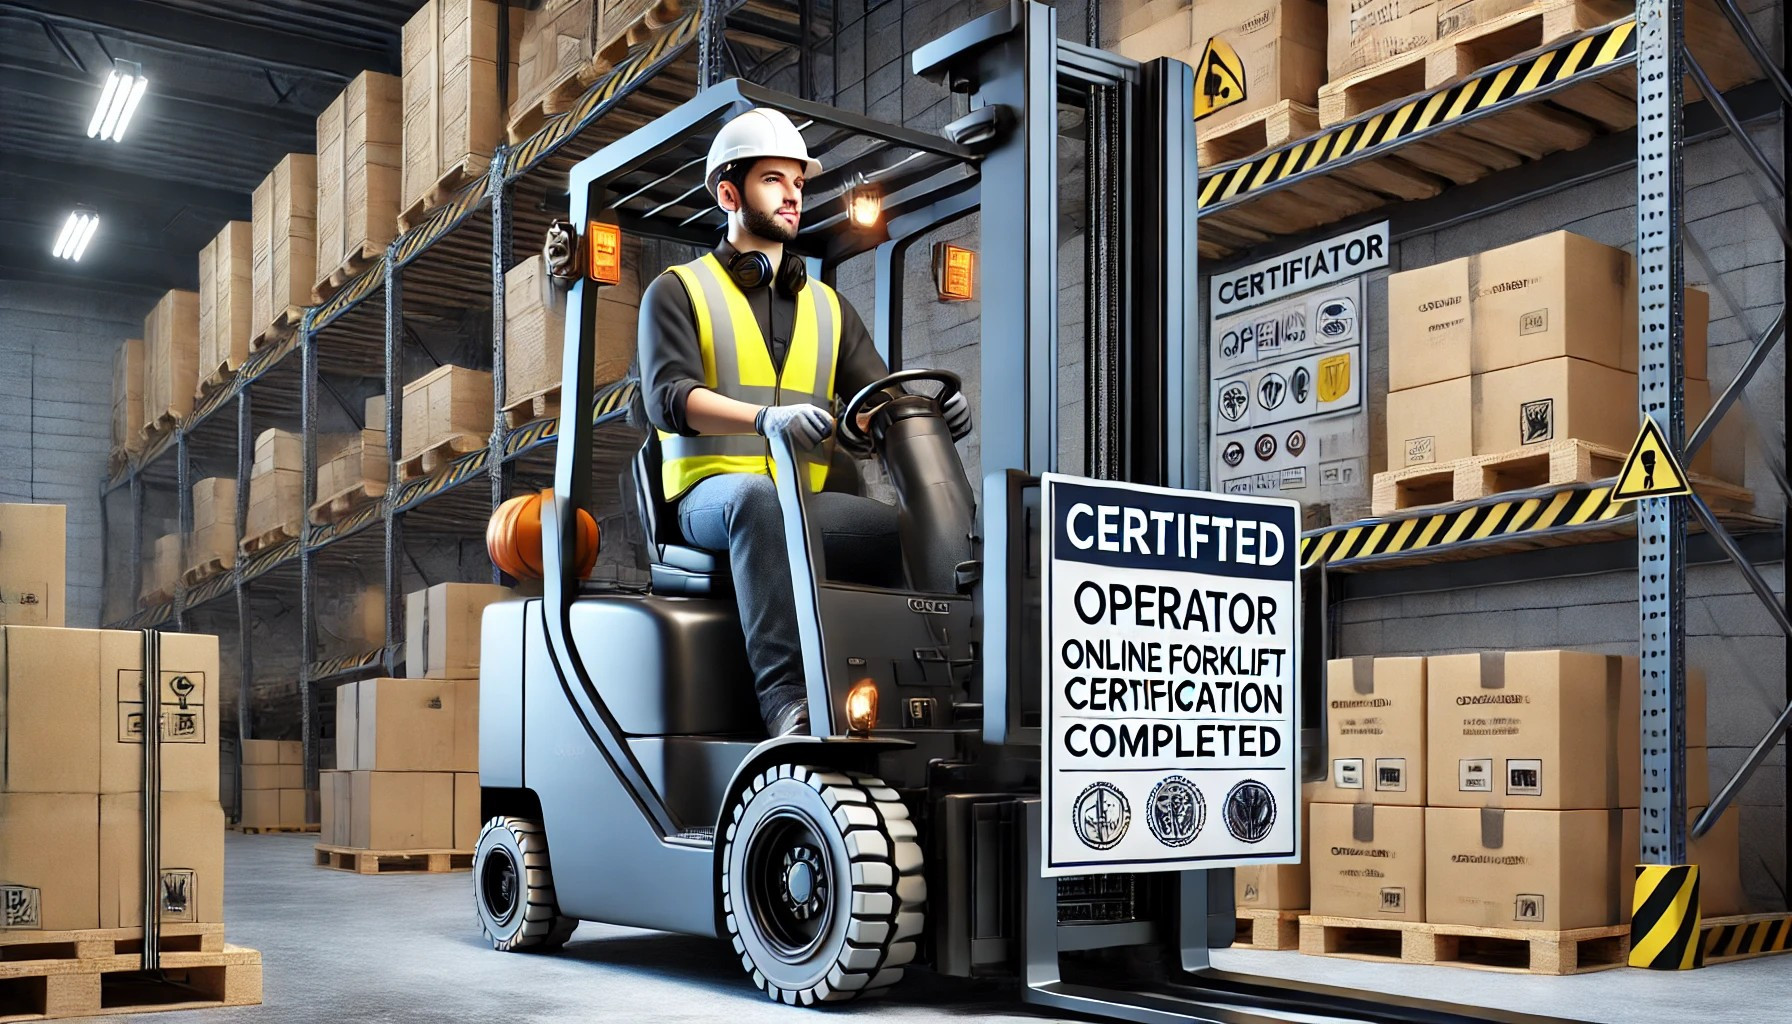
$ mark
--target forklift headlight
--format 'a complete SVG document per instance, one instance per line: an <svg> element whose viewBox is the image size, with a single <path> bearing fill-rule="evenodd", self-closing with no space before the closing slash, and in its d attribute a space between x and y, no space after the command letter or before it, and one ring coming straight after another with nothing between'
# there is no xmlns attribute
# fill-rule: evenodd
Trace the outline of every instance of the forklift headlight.
<svg viewBox="0 0 1792 1024"><path fill-rule="evenodd" d="M850 732L855 735L868 735L876 725L878 705L878 693L874 680L866 679L856 684L849 690L846 701L846 715Z"/></svg>

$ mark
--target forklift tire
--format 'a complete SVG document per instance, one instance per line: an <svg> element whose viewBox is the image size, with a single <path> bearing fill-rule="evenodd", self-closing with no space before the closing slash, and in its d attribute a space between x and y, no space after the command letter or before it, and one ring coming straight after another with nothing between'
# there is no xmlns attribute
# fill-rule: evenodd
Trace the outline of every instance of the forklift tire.
<svg viewBox="0 0 1792 1024"><path fill-rule="evenodd" d="M727 938L756 985L775 1001L805 1006L878 995L903 977L903 966L914 959L923 927L926 883L916 829L898 795L878 778L783 764L759 774L737 798L725 836L719 885Z"/></svg>
<svg viewBox="0 0 1792 1024"><path fill-rule="evenodd" d="M560 915L556 901L545 835L539 822L515 817L494 817L484 826L476 847L473 865L475 901L483 933L496 950L506 952L541 952L559 948L572 936L579 920Z"/></svg>

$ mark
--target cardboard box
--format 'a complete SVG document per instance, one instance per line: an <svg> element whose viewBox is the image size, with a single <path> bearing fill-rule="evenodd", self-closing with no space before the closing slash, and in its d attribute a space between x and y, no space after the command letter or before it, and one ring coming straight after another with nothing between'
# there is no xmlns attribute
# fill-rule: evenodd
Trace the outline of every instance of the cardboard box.
<svg viewBox="0 0 1792 1024"><path fill-rule="evenodd" d="M352 773L350 846L361 849L387 851L451 850L454 839L454 774L449 772L404 772L356 771Z"/></svg>
<svg viewBox="0 0 1792 1024"><path fill-rule="evenodd" d="M1235 906L1242 910L1306 910L1310 902L1309 865L1306 851L1310 846L1310 810L1312 797L1320 790L1317 784L1307 784L1302 787L1301 821L1302 863L1292 864L1243 866L1234 869Z"/></svg>
<svg viewBox="0 0 1792 1024"><path fill-rule="evenodd" d="M144 578L144 592L146 596L155 595L164 600L172 598L176 590L181 573L183 558L183 536L177 533L170 533L159 537L154 541L150 567Z"/></svg>
<svg viewBox="0 0 1792 1024"><path fill-rule="evenodd" d="M401 78L369 71L356 76L317 118L315 295L319 300L333 293L329 276L353 260L377 257L395 238L402 162L403 114Z"/></svg>
<svg viewBox="0 0 1792 1024"><path fill-rule="evenodd" d="M225 817L215 798L197 794L163 794L160 801L159 916L163 924L220 923L224 922L224 847ZM142 923L143 825L140 795L132 793L102 796L99 803L99 928L131 928Z"/></svg>
<svg viewBox="0 0 1792 1024"><path fill-rule="evenodd" d="M508 588L487 584L445 583L408 594L406 600L406 676L412 678L478 679L480 667L480 643L484 610L488 605L515 596Z"/></svg>
<svg viewBox="0 0 1792 1024"><path fill-rule="evenodd" d="M506 346L506 407L562 386L566 294L548 284L543 257L537 254L508 271L505 284ZM625 377L635 354L641 289L636 275L641 253L638 241L624 240L621 262L623 276L619 285L603 287L599 292L593 382L603 384Z"/></svg>
<svg viewBox="0 0 1792 1024"><path fill-rule="evenodd" d="M335 748L336 770L351 771L359 768L358 747L359 724L358 703L359 683L347 683L336 687Z"/></svg>
<svg viewBox="0 0 1792 1024"><path fill-rule="evenodd" d="M281 828L301 828L310 823L307 819L308 791L301 789L280 789L252 790L244 789L243 794L243 805L241 824L247 827L270 829Z"/></svg>
<svg viewBox="0 0 1792 1024"><path fill-rule="evenodd" d="M126 339L115 353L113 367L112 412L112 448L116 465L121 454L127 457L142 452L144 443L140 430L146 421L143 412L145 374L144 361L144 342L140 339Z"/></svg>
<svg viewBox="0 0 1792 1024"><path fill-rule="evenodd" d="M1114 52L1141 63L1162 57L1174 57L1193 64L1199 57L1188 52L1194 44L1192 8L1191 0L1147 0L1124 5L1119 19L1116 40L1112 47Z"/></svg>
<svg viewBox="0 0 1792 1024"><path fill-rule="evenodd" d="M587 84L595 79L600 69L588 67L598 46L599 12L594 0L545 0L539 9L523 11L521 39L518 48L517 89L510 110L511 120L536 107L564 82L577 81Z"/></svg>
<svg viewBox="0 0 1792 1024"><path fill-rule="evenodd" d="M1616 747L1616 755L1622 806L1635 808L1640 805L1641 777L1641 705L1642 695L1639 659L1634 656L1622 656ZM1688 752L1689 803L1705 804L1709 798L1708 766L1704 757L1693 757L1694 749L1702 750L1708 746L1708 685L1704 670L1689 666L1687 672L1685 741Z"/></svg>
<svg viewBox="0 0 1792 1024"><path fill-rule="evenodd" d="M199 393L199 386L220 376L227 378L246 361L252 326L252 264L253 233L251 221L231 221L200 253L198 325L198 352L195 395Z"/></svg>
<svg viewBox="0 0 1792 1024"><path fill-rule="evenodd" d="M362 681L357 686L357 719L356 762L358 771L401 772L453 772L456 767L456 721L459 690L452 680L382 678Z"/></svg>
<svg viewBox="0 0 1792 1024"><path fill-rule="evenodd" d="M198 331L199 296L195 291L168 291L144 320L144 351L143 422L138 425L153 433L164 416L182 420L193 411L198 374Z"/></svg>
<svg viewBox="0 0 1792 1024"><path fill-rule="evenodd" d="M213 561L221 561L226 570L234 565L238 539L236 523L237 486L235 478L215 477L203 480L194 485L192 494L194 529L188 544L187 569L203 568Z"/></svg>
<svg viewBox="0 0 1792 1024"><path fill-rule="evenodd" d="M1639 426L1635 375L1577 358L1561 357L1481 374L1474 378L1474 442L1476 454L1498 454L1528 445L1573 438L1626 452L1633 443Z"/></svg>
<svg viewBox="0 0 1792 1024"><path fill-rule="evenodd" d="M1243 87L1243 98L1214 112L1210 117L1215 125L1239 118L1289 100L1309 106L1317 105L1317 89L1325 82L1327 19L1326 5L1318 0L1195 0L1187 60L1196 70L1195 90L1221 98L1238 85ZM1220 38L1231 46L1243 66L1245 82L1232 84L1217 76L1209 80L1200 66L1202 54L1211 38Z"/></svg>
<svg viewBox="0 0 1792 1024"><path fill-rule="evenodd" d="M1437 10L1433 0L1352 0L1347 3L1328 3L1327 66L1329 78L1334 79L1418 49L1436 40Z"/></svg>
<svg viewBox="0 0 1792 1024"><path fill-rule="evenodd" d="M1426 789L1426 661L1423 657L1333 659L1327 665L1327 719L1329 770L1316 798L1329 803L1368 802L1387 805L1424 806Z"/></svg>
<svg viewBox="0 0 1792 1024"><path fill-rule="evenodd" d="M92 794L12 792L0 792L0 909L0 936L16 931L58 931L100 928L100 821L99 796Z"/></svg>
<svg viewBox="0 0 1792 1024"><path fill-rule="evenodd" d="M63 626L66 619L67 541L67 510L62 504L0 504L0 625Z"/></svg>
<svg viewBox="0 0 1792 1024"><path fill-rule="evenodd" d="M1467 377L1472 372L1471 357L1472 336L1470 290L1471 259L1462 258L1389 275L1388 282L1388 340L1389 390L1396 391ZM1399 465L1390 460L1390 469Z"/></svg>
<svg viewBox="0 0 1792 1024"><path fill-rule="evenodd" d="M1556 931L1611 925L1619 919L1612 877L1613 851L1621 824L1621 812L1613 810L1548 810L1432 807L1426 810L1426 921L1435 924Z"/></svg>
<svg viewBox="0 0 1792 1024"><path fill-rule="evenodd" d="M1316 915L1410 922L1423 921L1426 901L1425 808L1417 807L1314 803L1310 810L1311 912Z"/></svg>
<svg viewBox="0 0 1792 1024"><path fill-rule="evenodd" d="M302 765L294 764L251 765L244 764L242 776L242 789L251 790L304 789L304 771Z"/></svg>
<svg viewBox="0 0 1792 1024"><path fill-rule="evenodd" d="M1692 837L1691 828L1706 809L1703 801L1696 805L1689 801L1687 822L1688 836L1688 861L1699 866L1700 912L1704 919L1748 912L1748 901L1742 886L1740 870L1740 809L1734 805L1728 808L1704 837ZM1633 915L1636 870L1641 861L1641 818L1639 809L1627 808L1622 813L1622 839L1614 851L1614 879L1621 922L1628 923Z"/></svg>
<svg viewBox="0 0 1792 1024"><path fill-rule="evenodd" d="M254 739L242 740L242 761L243 765L280 765L280 745L282 741Z"/></svg>
<svg viewBox="0 0 1792 1024"><path fill-rule="evenodd" d="M481 812L481 794L478 774L461 772L454 775L454 830L453 847L458 850L471 851L476 847L483 824Z"/></svg>
<svg viewBox="0 0 1792 1024"><path fill-rule="evenodd" d="M402 425L403 460L414 459L423 452L456 436L489 437L493 428L493 393L490 373L447 364L406 385L403 392Z"/></svg>
<svg viewBox="0 0 1792 1024"><path fill-rule="evenodd" d="M355 434L349 435L341 447L317 468L315 491L317 501L321 503L354 490L363 489L369 498L383 495L390 476L390 462L388 457L383 420L376 423L370 420L367 427Z"/></svg>
<svg viewBox="0 0 1792 1024"><path fill-rule="evenodd" d="M468 178L485 172L494 148L505 140L505 111L499 100L498 74L508 75L507 95L517 96L516 49L522 38L521 9L510 7L509 49L501 72L497 63L500 9L493 0L430 0L405 24L402 33L403 166L401 188L401 210L423 199L452 167L465 167Z"/></svg>
<svg viewBox="0 0 1792 1024"><path fill-rule="evenodd" d="M316 233L317 169L314 155L293 153L286 156L252 193L252 332L258 336L274 325L276 318L309 305L316 276Z"/></svg>
<svg viewBox="0 0 1792 1024"><path fill-rule="evenodd" d="M1568 356L1620 369L1625 320L1623 311L1633 259L1626 252L1563 230L1479 254L1473 261L1471 275L1472 364L1474 372L1482 373Z"/></svg>
<svg viewBox="0 0 1792 1024"><path fill-rule="evenodd" d="M304 750L302 741L277 741L276 751L277 763L284 765L304 765Z"/></svg>
<svg viewBox="0 0 1792 1024"><path fill-rule="evenodd" d="M251 468L251 476L279 471L300 472L303 467L303 434L274 428L270 428L257 435L254 457Z"/></svg>
<svg viewBox="0 0 1792 1024"><path fill-rule="evenodd" d="M302 475L296 471L278 471L252 476L250 483L250 500L244 528L244 539L261 538L283 527L287 537L299 537L303 508Z"/></svg>
<svg viewBox="0 0 1792 1024"><path fill-rule="evenodd" d="M319 842L326 845L347 846L347 835L346 792L352 787L352 781L346 771L324 770L319 772L320 788L320 823Z"/></svg>
<svg viewBox="0 0 1792 1024"><path fill-rule="evenodd" d="M1474 378L1465 376L1393 392L1387 395L1385 411L1388 471L1424 465L1440 465L1475 454Z"/></svg>
<svg viewBox="0 0 1792 1024"><path fill-rule="evenodd" d="M1435 656L1428 659L1428 804L1434 807L1504 806L1510 808L1563 810L1616 808L1620 798L1615 759L1621 667L1618 657L1557 650Z"/></svg>

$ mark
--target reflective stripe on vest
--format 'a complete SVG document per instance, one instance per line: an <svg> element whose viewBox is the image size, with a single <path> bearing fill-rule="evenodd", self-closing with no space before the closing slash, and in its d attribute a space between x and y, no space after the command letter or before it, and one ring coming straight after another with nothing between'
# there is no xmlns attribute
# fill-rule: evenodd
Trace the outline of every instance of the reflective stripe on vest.
<svg viewBox="0 0 1792 1024"><path fill-rule="evenodd" d="M781 374L774 370L770 350L748 299L712 253L692 262L669 269L683 284L694 312L703 364L704 385L722 395L757 406L813 404L827 410L831 407L841 332L839 297L830 287L813 279L797 294L795 319ZM768 443L756 434L686 436L661 431L663 492L671 501L703 478L721 473L773 474ZM820 491L826 480L830 450L826 448L808 467L810 490Z"/></svg>

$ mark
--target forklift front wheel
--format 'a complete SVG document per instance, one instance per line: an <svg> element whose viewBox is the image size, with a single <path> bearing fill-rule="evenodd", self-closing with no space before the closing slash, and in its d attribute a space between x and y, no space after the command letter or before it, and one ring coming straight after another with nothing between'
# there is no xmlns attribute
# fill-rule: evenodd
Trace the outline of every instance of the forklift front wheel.
<svg viewBox="0 0 1792 1024"><path fill-rule="evenodd" d="M773 999L793 1006L842 1001L877 993L902 979L904 965L913 960L923 924L926 887L916 829L898 795L877 778L782 764L757 776L735 802L722 853L721 901L728 937L754 983Z"/></svg>
<svg viewBox="0 0 1792 1024"><path fill-rule="evenodd" d="M494 817L484 826L476 847L473 868L475 900L483 933L496 950L508 952L545 951L561 947L579 925L577 919L562 916L558 911L544 831L538 822L516 817Z"/></svg>

